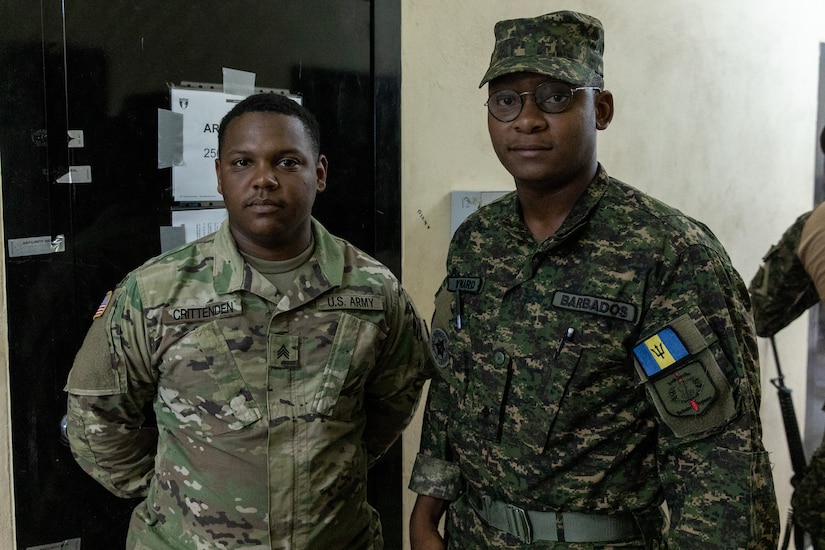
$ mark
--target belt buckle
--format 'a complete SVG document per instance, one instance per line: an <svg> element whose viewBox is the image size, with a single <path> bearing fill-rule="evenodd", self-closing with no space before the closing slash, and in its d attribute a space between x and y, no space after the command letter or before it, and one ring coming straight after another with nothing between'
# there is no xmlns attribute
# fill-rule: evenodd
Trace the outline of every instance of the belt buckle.
<svg viewBox="0 0 825 550"><path fill-rule="evenodd" d="M533 541L533 530L527 512L523 509L510 504L505 504L508 512L507 518L511 528L511 533L515 535L519 540L526 544L531 544Z"/></svg>

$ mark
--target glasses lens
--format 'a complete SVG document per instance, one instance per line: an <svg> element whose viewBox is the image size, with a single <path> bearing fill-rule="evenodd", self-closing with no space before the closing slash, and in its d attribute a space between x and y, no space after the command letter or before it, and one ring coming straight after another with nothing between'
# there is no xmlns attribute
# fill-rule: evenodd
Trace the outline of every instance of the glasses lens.
<svg viewBox="0 0 825 550"><path fill-rule="evenodd" d="M537 105L542 111L549 113L559 113L565 110L569 105L573 95L569 86L563 83L549 82L541 84L537 87L534 94L534 98Z"/></svg>
<svg viewBox="0 0 825 550"><path fill-rule="evenodd" d="M497 119L502 122L508 122L516 119L521 111L522 103L521 97L514 90L502 90L489 96L487 104L490 113Z"/></svg>

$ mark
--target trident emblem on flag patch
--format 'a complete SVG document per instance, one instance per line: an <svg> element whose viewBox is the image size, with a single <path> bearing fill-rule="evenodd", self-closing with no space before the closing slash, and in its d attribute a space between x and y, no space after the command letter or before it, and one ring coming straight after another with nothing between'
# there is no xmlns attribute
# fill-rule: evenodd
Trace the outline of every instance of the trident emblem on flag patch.
<svg viewBox="0 0 825 550"><path fill-rule="evenodd" d="M657 374L675 364L683 358L689 355L688 351L676 333L668 327L647 339L633 348L633 352L645 372L649 376Z"/></svg>

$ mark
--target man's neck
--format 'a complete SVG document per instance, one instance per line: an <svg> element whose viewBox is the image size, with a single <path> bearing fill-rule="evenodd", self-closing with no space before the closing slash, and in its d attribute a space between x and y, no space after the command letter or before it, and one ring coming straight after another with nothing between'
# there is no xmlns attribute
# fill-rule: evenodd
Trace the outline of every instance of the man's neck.
<svg viewBox="0 0 825 550"><path fill-rule="evenodd" d="M517 184L517 192L522 211L523 218L526 225L535 239L541 241L553 236L563 224L573 207L576 203L592 180L592 177L572 181L567 185L550 190Z"/></svg>

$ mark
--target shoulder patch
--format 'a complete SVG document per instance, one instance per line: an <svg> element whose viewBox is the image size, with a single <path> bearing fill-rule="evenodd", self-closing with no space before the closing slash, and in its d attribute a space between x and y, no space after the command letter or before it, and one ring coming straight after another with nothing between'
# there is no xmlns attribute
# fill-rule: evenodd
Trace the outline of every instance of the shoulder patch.
<svg viewBox="0 0 825 550"><path fill-rule="evenodd" d="M449 365L451 360L451 357L449 353L449 339L445 331L440 328L435 328L432 332L430 343L430 348L432 359L437 366L443 368Z"/></svg>
<svg viewBox="0 0 825 550"><path fill-rule="evenodd" d="M717 391L707 372L698 360L673 370L672 375L661 377L652 382L665 410L670 416L680 418L690 418L703 413L710 407L717 396Z"/></svg>
<svg viewBox="0 0 825 550"><path fill-rule="evenodd" d="M689 354L684 344L672 328L668 327L648 338L633 348L633 353L647 375L652 376L657 374L674 365Z"/></svg>
<svg viewBox="0 0 825 550"><path fill-rule="evenodd" d="M684 315L671 321L668 325L639 343L632 348L634 366L663 422L680 438L705 434L726 425L737 413L731 385L717 361L710 346L717 340L703 337L691 316Z"/></svg>
<svg viewBox="0 0 825 550"><path fill-rule="evenodd" d="M111 290L106 293L101 303L98 307L94 315L93 314L93 319L97 319L103 316L111 300L113 293Z"/></svg>

